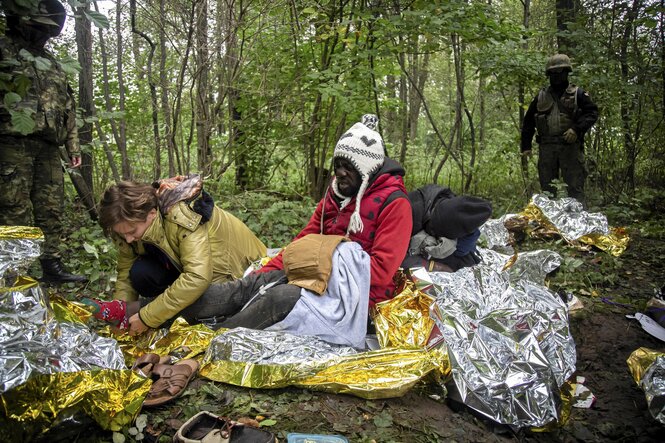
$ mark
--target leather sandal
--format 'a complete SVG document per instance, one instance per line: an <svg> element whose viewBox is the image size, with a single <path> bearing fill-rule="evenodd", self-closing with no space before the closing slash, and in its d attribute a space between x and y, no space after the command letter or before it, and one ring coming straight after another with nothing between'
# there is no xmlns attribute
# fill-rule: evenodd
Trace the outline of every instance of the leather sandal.
<svg viewBox="0 0 665 443"><path fill-rule="evenodd" d="M168 364L155 364L151 373L151 377L155 380L147 395L143 405L147 407L161 405L168 402L181 395L184 391L189 382L197 372L199 365L197 361L193 359L187 359L178 362L172 365Z"/></svg>
<svg viewBox="0 0 665 443"><path fill-rule="evenodd" d="M172 358L169 356L160 357L159 355L152 353L147 353L137 358L131 368L134 372L147 378L151 376L152 371L155 365L160 364L169 364Z"/></svg>

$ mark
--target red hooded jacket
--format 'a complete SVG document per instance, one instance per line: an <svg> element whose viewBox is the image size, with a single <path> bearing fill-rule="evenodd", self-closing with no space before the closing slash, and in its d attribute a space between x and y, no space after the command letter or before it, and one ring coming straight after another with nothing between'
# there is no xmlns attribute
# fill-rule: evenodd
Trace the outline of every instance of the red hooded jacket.
<svg viewBox="0 0 665 443"><path fill-rule="evenodd" d="M386 158L382 168L370 177L369 185L363 196L360 213L364 227L362 232L351 233L348 238L359 243L370 256L371 273L370 292L370 311L376 303L393 298L395 286L393 277L405 256L409 244L412 227L412 213L408 198L397 198L385 205L386 199L397 191L401 191L400 197L407 197L403 179L405 171L396 161ZM355 197L345 208L340 209L340 199L336 197L329 185L324 197L318 204L308 224L294 239L295 240L312 233L318 233L334 235L346 235L350 218L355 209L356 203ZM257 272L264 272L284 269L281 252Z"/></svg>

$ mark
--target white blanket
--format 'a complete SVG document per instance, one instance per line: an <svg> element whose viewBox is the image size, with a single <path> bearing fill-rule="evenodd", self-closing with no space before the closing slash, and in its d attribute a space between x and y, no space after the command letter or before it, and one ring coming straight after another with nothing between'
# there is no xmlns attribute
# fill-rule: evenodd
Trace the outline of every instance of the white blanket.
<svg viewBox="0 0 665 443"><path fill-rule="evenodd" d="M365 347L365 337L367 329L370 280L370 258L357 242L341 242L333 253L332 270L326 290L321 296L303 288L301 297L292 310L284 320L271 326L268 330L289 332L298 335L307 335L314 336L331 343L350 346L361 349Z"/></svg>

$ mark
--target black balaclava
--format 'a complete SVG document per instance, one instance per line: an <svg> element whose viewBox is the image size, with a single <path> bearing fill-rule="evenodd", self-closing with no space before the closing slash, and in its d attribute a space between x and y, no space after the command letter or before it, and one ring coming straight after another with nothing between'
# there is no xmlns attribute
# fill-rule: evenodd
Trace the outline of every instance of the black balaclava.
<svg viewBox="0 0 665 443"><path fill-rule="evenodd" d="M561 72L553 71L548 72L549 81L551 86L553 90L558 91L563 91L568 87L569 83L568 79L569 71L562 68Z"/></svg>

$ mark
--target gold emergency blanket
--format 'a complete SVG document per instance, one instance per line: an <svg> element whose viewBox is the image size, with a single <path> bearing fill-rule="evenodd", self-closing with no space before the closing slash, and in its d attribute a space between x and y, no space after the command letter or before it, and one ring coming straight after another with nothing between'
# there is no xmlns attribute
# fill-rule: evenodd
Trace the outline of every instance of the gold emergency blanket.
<svg viewBox="0 0 665 443"><path fill-rule="evenodd" d="M418 290L414 282L403 277L403 284L404 288L394 299L377 304L377 314L374 320L376 325L377 337L381 348L395 347L408 349L412 348L421 349L427 345L434 326L434 321L429 314L429 310L434 298Z"/></svg>
<svg viewBox="0 0 665 443"><path fill-rule="evenodd" d="M537 226L528 229L530 235L535 236L557 233L568 242L573 245L581 246L580 243L596 247L615 256L620 256L626 249L629 241L629 237L626 230L622 228L609 228L605 215L598 213L592 213L585 211L580 203L572 198L564 198L556 200L552 200L541 194L533 195L531 201L522 213L529 220L535 222Z"/></svg>
<svg viewBox="0 0 665 443"><path fill-rule="evenodd" d="M152 382L130 370L117 370L101 369L66 373L44 374L33 377L25 383L1 396L5 416L0 418L0 441L30 441L36 435L28 436L21 432L47 431L51 424L66 419L73 413L83 413L92 418L104 429L118 431L132 422L138 413Z"/></svg>
<svg viewBox="0 0 665 443"><path fill-rule="evenodd" d="M369 399L387 398L401 396L426 375L434 371L437 376L446 377L450 372L449 364L445 350L405 349L390 348L366 352L358 352L352 348L330 344L313 337L303 337L281 332L238 329L223 331L214 338L204 358L200 374L206 378L239 386L254 388L276 388L294 386L335 393L346 393Z"/></svg>
<svg viewBox="0 0 665 443"><path fill-rule="evenodd" d="M417 289L416 283L400 275L400 293L394 298L377 305L378 313L375 318L377 333L381 349L372 351L360 351L351 347L331 344L314 337L294 335L282 332L252 330L241 328L220 331L213 339L203 359L201 375L213 380L251 388L275 388L294 386L328 392L350 394L369 399L389 398L403 395L416 383L430 374L443 383L451 377L450 364L445 346L432 350L425 349L435 323L428 314L433 298Z"/></svg>
<svg viewBox="0 0 665 443"><path fill-rule="evenodd" d="M138 412L151 382L137 376L127 369L123 355L116 340L100 336L83 324L89 313L73 306L57 303L58 297L53 297L54 304L49 303L49 294L33 279L22 275L40 254L39 244L43 237L39 229L20 227L0 227L0 401L2 408L0 415L0 441L30 441L49 430L55 423L74 425L82 422L75 418L86 414L106 429L118 430L131 423Z"/></svg>
<svg viewBox="0 0 665 443"><path fill-rule="evenodd" d="M480 229L489 249L510 251L511 247L520 236L526 234L535 238L560 236L571 245L584 250L594 246L612 255L617 256L621 255L627 247L630 239L625 228L609 227L606 216L600 213L587 212L577 200L571 198L551 199L541 194L536 194L520 214L507 214L498 219L488 220Z"/></svg>
<svg viewBox="0 0 665 443"><path fill-rule="evenodd" d="M634 351L628 358L627 363L635 381L644 391L649 411L653 417L661 423L665 424L665 353L642 347Z"/></svg>
<svg viewBox="0 0 665 443"><path fill-rule="evenodd" d="M100 335L114 338L118 343L124 355L127 366L131 366L136 358L146 353L153 353L164 356L169 354L176 359L192 358L205 352L215 332L203 324L190 326L185 320L179 317L173 323L170 328L154 329L138 337L131 337L126 334L114 334L106 324L98 331ZM92 316L87 307L81 303L69 301L54 295L51 299L51 305L57 319L62 321L79 322L87 325L91 320Z"/></svg>

